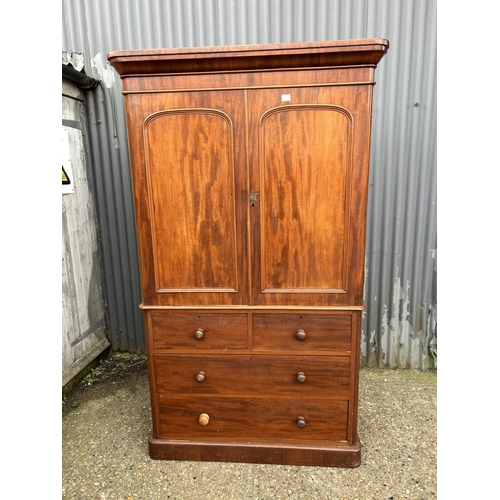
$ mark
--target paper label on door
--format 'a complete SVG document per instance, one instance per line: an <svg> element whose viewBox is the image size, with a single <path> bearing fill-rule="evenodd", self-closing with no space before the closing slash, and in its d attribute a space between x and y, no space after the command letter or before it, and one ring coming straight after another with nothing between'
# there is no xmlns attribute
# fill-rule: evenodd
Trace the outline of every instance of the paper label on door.
<svg viewBox="0 0 500 500"><path fill-rule="evenodd" d="M291 100L291 94L283 94L281 97L282 102L292 101Z"/></svg>

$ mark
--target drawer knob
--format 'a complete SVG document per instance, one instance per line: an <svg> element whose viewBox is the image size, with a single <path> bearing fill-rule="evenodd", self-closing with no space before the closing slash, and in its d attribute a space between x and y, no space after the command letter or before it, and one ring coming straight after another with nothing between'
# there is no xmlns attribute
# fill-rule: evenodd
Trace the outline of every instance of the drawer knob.
<svg viewBox="0 0 500 500"><path fill-rule="evenodd" d="M304 330L303 329L299 329L296 333L295 335L298 340L301 341L305 340L307 336Z"/></svg>
<svg viewBox="0 0 500 500"><path fill-rule="evenodd" d="M201 340L204 336L204 332L203 329L199 328L194 332L194 336L197 340Z"/></svg>
<svg viewBox="0 0 500 500"><path fill-rule="evenodd" d="M300 383L304 383L306 381L306 377L304 373L305 372L298 372L296 376L297 381Z"/></svg>
<svg viewBox="0 0 500 500"><path fill-rule="evenodd" d="M201 371L196 375L196 381L200 383L204 382L205 380L205 372Z"/></svg>
<svg viewBox="0 0 500 500"><path fill-rule="evenodd" d="M297 427L302 428L304 428L306 424L305 421L304 417L300 416L299 416L296 421L296 423Z"/></svg>
<svg viewBox="0 0 500 500"><path fill-rule="evenodd" d="M199 424L203 426L206 426L209 422L210 418L208 414L204 413L201 413L198 419Z"/></svg>

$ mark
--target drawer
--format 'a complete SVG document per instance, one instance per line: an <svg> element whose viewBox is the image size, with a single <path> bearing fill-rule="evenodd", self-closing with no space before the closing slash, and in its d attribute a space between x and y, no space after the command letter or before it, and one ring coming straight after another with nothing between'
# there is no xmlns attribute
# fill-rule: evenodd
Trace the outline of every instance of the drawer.
<svg viewBox="0 0 500 500"><path fill-rule="evenodd" d="M248 315L244 313L188 313L176 311L164 311L152 310L148 312L153 343L153 351L169 349L186 349L211 350L216 349L223 350L246 349L248 345Z"/></svg>
<svg viewBox="0 0 500 500"><path fill-rule="evenodd" d="M345 352L351 350L352 323L352 315L348 313L336 314L253 314L253 350L292 351L299 353L303 351L340 351ZM302 333L303 340L297 339L297 331Z"/></svg>
<svg viewBox="0 0 500 500"><path fill-rule="evenodd" d="M286 441L291 440L298 443L302 441L345 442L348 437L348 415L349 405L348 401L334 400L312 400L261 398L237 398L201 397L178 398L160 394L158 399L159 419L159 438L171 439L232 440ZM202 420L206 425L200 423L201 414L208 415L208 419ZM299 418L303 419L304 427L298 427Z"/></svg>
<svg viewBox="0 0 500 500"><path fill-rule="evenodd" d="M235 355L227 356L155 354L153 358L157 392L166 394L227 395L265 395L323 399L324 398L349 399L350 394L350 358L339 356L286 356L276 357L267 355Z"/></svg>

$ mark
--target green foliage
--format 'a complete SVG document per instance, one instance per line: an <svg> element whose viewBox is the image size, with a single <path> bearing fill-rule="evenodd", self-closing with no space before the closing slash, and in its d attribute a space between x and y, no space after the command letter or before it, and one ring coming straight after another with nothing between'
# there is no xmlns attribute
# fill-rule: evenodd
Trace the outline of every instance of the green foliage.
<svg viewBox="0 0 500 500"><path fill-rule="evenodd" d="M91 368L90 373L88 373L83 379L81 384L89 386L93 385L96 380L96 376L100 375L101 371L99 367L95 368Z"/></svg>

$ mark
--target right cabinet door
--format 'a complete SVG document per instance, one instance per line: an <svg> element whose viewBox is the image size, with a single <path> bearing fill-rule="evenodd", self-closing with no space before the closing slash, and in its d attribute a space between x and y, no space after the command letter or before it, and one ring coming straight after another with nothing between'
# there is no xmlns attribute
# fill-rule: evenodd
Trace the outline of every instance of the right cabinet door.
<svg viewBox="0 0 500 500"><path fill-rule="evenodd" d="M371 86L354 86L288 88L253 90L248 92L248 104L250 151L250 211L252 246L252 296L254 304L263 305L355 306L362 305L366 200L368 173L371 100Z"/></svg>

